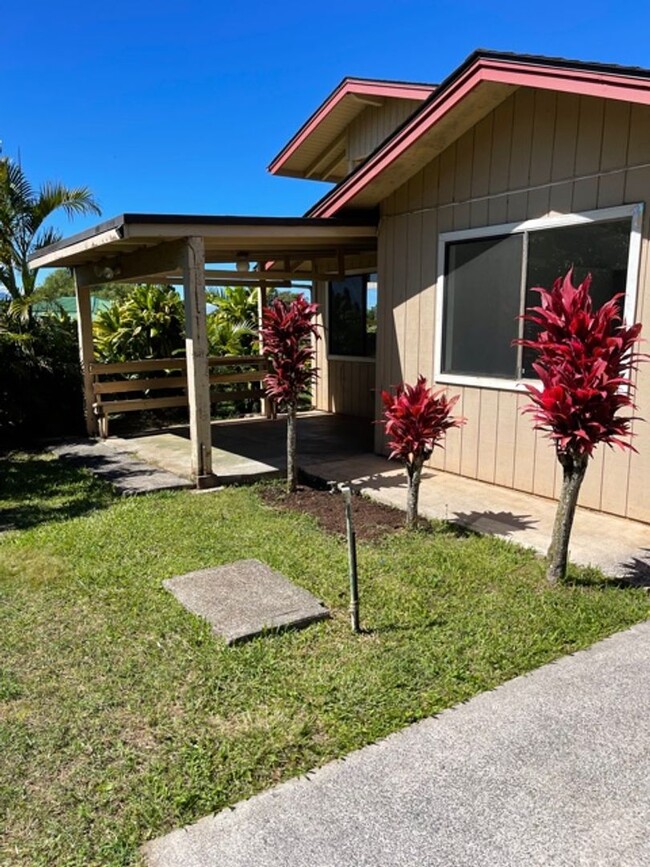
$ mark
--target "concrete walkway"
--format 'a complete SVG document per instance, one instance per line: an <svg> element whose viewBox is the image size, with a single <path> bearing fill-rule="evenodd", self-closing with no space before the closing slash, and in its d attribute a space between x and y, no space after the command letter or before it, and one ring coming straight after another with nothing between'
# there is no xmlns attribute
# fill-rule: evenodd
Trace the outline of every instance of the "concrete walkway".
<svg viewBox="0 0 650 867"><path fill-rule="evenodd" d="M421 487L420 510L425 517L452 520L477 531L501 536L545 554L549 543L556 509L555 501L432 470L425 470ZM367 495L383 503L403 509L406 503L406 479L404 470L396 463L370 453L373 429L370 422L319 412L301 414L299 422L299 463L304 472L323 480L352 481ZM571 540L571 559L578 564L598 566L604 573L650 587L650 525L644 524L579 508ZM282 475L286 467L285 421L252 418L241 420L212 422L213 466L220 484L238 483ZM110 462L105 459L114 450L127 470L124 476L126 489L148 489L148 483L166 486L185 485L189 475L190 453L189 431L185 426L121 439L113 437L93 448L104 456L99 464L111 471ZM156 467L172 474L164 479Z"/></svg>
<svg viewBox="0 0 650 867"><path fill-rule="evenodd" d="M130 452L97 440L67 441L63 444L54 446L50 449L53 454L76 465L89 470L94 474L111 483L117 492L125 496L137 495L159 491L193 487L189 480L160 467L144 461Z"/></svg>
<svg viewBox="0 0 650 867"><path fill-rule="evenodd" d="M158 839L144 847L148 867L368 867L596 867L646 867L650 862L650 687L648 677L650 654L650 623L644 623L484 694L301 778L281 785L217 815Z"/></svg>
<svg viewBox="0 0 650 867"><path fill-rule="evenodd" d="M425 470L420 493L420 513L427 518L451 520L476 531L501 536L545 554L551 537L556 508L556 501L433 470ZM597 566L606 574L637 584L650 586L650 525L578 508L571 540L570 559L577 564ZM306 471L325 479L336 481L353 481L358 489L375 500L402 509L406 508L406 472L396 463L371 454L334 461L315 461L301 464Z"/></svg>

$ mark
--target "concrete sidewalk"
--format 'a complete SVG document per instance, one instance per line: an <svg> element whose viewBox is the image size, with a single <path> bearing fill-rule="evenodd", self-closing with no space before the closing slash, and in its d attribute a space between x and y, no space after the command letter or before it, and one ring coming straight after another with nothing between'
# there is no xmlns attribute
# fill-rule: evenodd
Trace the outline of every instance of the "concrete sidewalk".
<svg viewBox="0 0 650 867"><path fill-rule="evenodd" d="M385 867L606 867L644 867L650 863L650 678L650 621L504 685L327 766L306 777L285 783L219 814L158 839L144 847L149 867Z"/></svg>

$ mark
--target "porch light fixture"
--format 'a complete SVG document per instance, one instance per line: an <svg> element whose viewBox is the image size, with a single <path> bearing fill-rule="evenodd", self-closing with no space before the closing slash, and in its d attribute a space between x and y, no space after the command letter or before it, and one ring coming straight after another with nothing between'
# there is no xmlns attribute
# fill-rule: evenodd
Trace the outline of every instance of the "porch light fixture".
<svg viewBox="0 0 650 867"><path fill-rule="evenodd" d="M110 281L116 277L120 276L121 272L121 268L118 267L112 268L109 266L94 266L94 272L96 276Z"/></svg>
<svg viewBox="0 0 650 867"><path fill-rule="evenodd" d="M241 252L243 253L237 253L236 258L236 270L241 273L245 273L249 271L250 267L249 259L247 253Z"/></svg>

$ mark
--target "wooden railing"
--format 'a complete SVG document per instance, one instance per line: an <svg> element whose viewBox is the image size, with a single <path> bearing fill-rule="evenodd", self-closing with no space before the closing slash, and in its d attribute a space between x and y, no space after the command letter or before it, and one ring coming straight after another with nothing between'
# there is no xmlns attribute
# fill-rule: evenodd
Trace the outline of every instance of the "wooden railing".
<svg viewBox="0 0 650 867"><path fill-rule="evenodd" d="M90 363L89 368L93 380L94 410L98 420L100 435L104 438L108 436L108 415L128 412L188 406L187 387L187 363L185 358L166 358L117 363ZM209 358L210 399L212 404L232 401L265 399L267 416L274 416L274 410L265 395L262 381L268 369L268 364L264 356L221 356ZM247 369L218 372L222 368L228 368L242 367Z"/></svg>

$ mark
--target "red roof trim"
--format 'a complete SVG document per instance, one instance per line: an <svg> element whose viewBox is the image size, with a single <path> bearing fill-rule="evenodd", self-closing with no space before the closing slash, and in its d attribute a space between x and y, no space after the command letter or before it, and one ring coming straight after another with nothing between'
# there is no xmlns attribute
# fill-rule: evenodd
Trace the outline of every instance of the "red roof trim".
<svg viewBox="0 0 650 867"><path fill-rule="evenodd" d="M433 94L424 106L381 147L309 211L308 216L329 217L335 214L462 100L465 96L482 82L502 83L517 87L524 86L650 105L650 81L646 78L585 70L568 67L546 66L541 64L521 63L480 57L463 72Z"/></svg>
<svg viewBox="0 0 650 867"><path fill-rule="evenodd" d="M387 82L376 80L354 79L346 78L341 83L307 121L269 165L268 171L274 174L278 172L286 162L341 101L348 95L371 96L379 96L398 99L426 100L434 89L434 85L407 83Z"/></svg>

